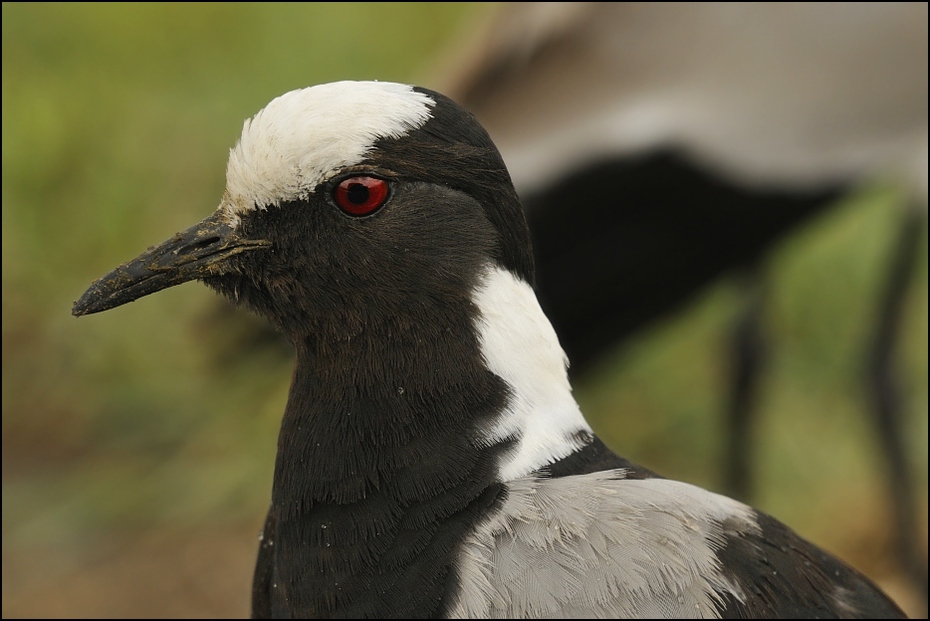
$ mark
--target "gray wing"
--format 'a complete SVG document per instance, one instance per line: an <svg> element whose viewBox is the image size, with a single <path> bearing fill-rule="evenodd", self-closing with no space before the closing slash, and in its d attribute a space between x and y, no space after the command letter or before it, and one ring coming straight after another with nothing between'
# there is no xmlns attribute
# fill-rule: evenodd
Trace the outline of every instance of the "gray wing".
<svg viewBox="0 0 930 621"><path fill-rule="evenodd" d="M556 478L524 478L508 483L508 495L499 512L486 521L466 540L458 566L459 591L450 612L451 617L514 618L710 618L729 616L849 617L875 615L904 616L894 605L861 575L804 541L775 520L733 500L684 483L662 479L629 480L616 470Z"/></svg>

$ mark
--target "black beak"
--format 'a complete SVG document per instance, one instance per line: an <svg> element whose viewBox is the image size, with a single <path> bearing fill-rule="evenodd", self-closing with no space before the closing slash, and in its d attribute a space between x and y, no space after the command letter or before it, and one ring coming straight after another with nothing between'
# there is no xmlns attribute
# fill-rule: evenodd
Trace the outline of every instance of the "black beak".
<svg viewBox="0 0 930 621"><path fill-rule="evenodd" d="M73 316L81 316L114 308L163 289L189 281L226 273L229 269L224 265L229 258L243 252L271 247L271 241L242 239L220 214L214 214L196 225L151 248L135 259L120 266L108 274L95 281L74 305L72 311Z"/></svg>

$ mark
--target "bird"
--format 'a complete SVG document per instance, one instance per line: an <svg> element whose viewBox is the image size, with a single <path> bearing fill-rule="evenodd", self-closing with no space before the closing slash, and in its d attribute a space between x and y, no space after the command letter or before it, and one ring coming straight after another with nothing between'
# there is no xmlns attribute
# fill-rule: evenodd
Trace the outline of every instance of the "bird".
<svg viewBox="0 0 930 621"><path fill-rule="evenodd" d="M297 358L279 435L269 510L261 536L252 588L252 617L762 617L904 617L897 605L863 574L800 536L773 517L725 496L661 476L618 455L596 436L572 395L567 358L534 293L535 265L525 213L500 153L474 114L435 90L401 83L350 80L313 85L278 96L247 121L228 158L225 193L214 213L93 282L71 309L75 317L108 310L194 279L263 318L292 342Z"/></svg>

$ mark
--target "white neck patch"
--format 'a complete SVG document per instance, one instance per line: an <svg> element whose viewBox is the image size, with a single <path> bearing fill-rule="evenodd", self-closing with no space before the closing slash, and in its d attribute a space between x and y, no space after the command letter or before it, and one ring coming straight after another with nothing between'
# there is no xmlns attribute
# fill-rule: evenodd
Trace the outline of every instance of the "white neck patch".
<svg viewBox="0 0 930 621"><path fill-rule="evenodd" d="M508 270L490 267L472 296L480 314L477 323L481 351L491 371L507 382L513 394L507 410L489 433L490 442L496 442L512 436L518 438L517 447L503 458L499 475L501 481L510 481L525 475L568 455L584 445L579 432L592 433L573 397L567 374L567 358L550 323L544 314L531 287Z"/></svg>
<svg viewBox="0 0 930 621"><path fill-rule="evenodd" d="M401 137L425 124L435 103L428 95L415 91L411 85L374 81L364 82L340 81L289 92L273 100L251 119L245 121L239 143L231 150L228 162L226 191L220 208L235 226L242 214L308 196L316 186L342 168L359 163L380 139Z"/></svg>

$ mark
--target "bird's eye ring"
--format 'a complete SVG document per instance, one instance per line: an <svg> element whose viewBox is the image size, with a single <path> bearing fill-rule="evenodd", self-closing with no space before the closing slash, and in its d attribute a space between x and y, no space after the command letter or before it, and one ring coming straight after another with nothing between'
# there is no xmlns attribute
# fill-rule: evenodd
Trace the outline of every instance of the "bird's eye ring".
<svg viewBox="0 0 930 621"><path fill-rule="evenodd" d="M359 217L371 215L385 204L389 196L389 186L387 181L376 177L360 175L345 178L336 186L333 192L333 197L337 206L349 215Z"/></svg>

